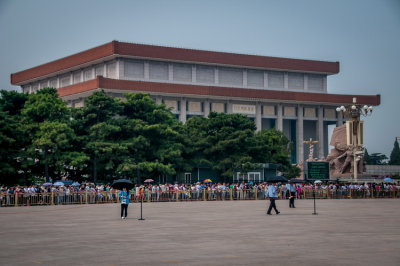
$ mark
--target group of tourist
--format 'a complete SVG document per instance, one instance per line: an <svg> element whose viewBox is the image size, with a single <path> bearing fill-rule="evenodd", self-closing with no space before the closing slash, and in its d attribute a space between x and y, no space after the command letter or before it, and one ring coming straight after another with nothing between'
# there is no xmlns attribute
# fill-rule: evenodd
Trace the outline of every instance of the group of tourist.
<svg viewBox="0 0 400 266"><path fill-rule="evenodd" d="M269 184L265 182L259 183L247 183L243 182L230 184L231 183L202 183L198 182L191 184L172 184L168 183L164 184L153 184L135 185L131 192L134 194L138 194L140 188L144 188L145 193L157 194L174 191L187 192L187 191L194 192L206 190L207 191L214 191L225 192L230 190L237 191L241 191L256 190L261 193L267 191ZM116 192L110 185L96 185L92 183L87 183L76 186L67 185L57 186L40 185L22 186L12 186L8 187L4 185L0 186L0 194L26 194L45 193L58 192L66 194L70 194L78 192L89 192L93 193L106 192ZM336 190L363 190L367 189L382 190L393 190L400 189L400 184L390 183L373 183L355 184L351 183L347 184L322 184L298 183L293 185L296 191L297 197L301 198L301 192L305 189ZM282 184L278 183L279 198L289 199L289 192L290 184Z"/></svg>
<svg viewBox="0 0 400 266"><path fill-rule="evenodd" d="M261 183L245 183L245 182L229 184L230 183L204 183L198 182L191 184L153 184L135 185L129 192L130 200L139 201L140 192L142 192L142 200L147 201L195 200L233 200L262 199L271 198L268 193L269 184L265 182ZM109 203L118 201L118 191L114 189L109 185L96 185L92 183L87 183L76 186L66 185L62 186L46 185L18 186L12 187L0 186L0 206L4 206L42 204L61 204L84 203ZM392 183L337 184L308 184L302 183L290 184L277 184L276 189L277 198L283 199L308 198L310 191L317 190L319 196L326 195L326 198L340 198L351 193L357 193L363 197L370 197L373 192L385 196L384 193L395 192L396 198L400 193L400 185ZM16 203L12 200L16 198L20 200Z"/></svg>

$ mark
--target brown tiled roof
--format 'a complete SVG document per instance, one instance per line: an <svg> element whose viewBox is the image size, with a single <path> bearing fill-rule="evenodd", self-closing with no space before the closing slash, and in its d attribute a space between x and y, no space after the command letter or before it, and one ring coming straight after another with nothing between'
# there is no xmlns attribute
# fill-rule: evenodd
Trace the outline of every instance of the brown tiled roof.
<svg viewBox="0 0 400 266"><path fill-rule="evenodd" d="M310 60L295 59L274 57L240 54L189 49L178 48L158 46L112 41L112 42L66 57L16 73L11 74L11 83L15 85L29 80L74 67L110 56L115 55L127 56L156 59L212 64L227 65L276 70L282 70L334 74L339 73L339 62L333 62Z"/></svg>
<svg viewBox="0 0 400 266"><path fill-rule="evenodd" d="M36 78L56 72L93 61L114 54L114 50L115 46L113 42L108 43L85 51L66 57L35 67L13 74L11 74L11 84L16 85L20 83L31 79Z"/></svg>
<svg viewBox="0 0 400 266"><path fill-rule="evenodd" d="M380 105L380 95L347 95L318 93L296 92L268 90L250 89L209 86L192 85L138 81L120 80L106 78L99 76L94 80L65 87L58 90L60 97L71 95L82 92L89 91L99 88L106 89L124 90L128 92L133 91L160 93L167 93L191 95L220 96L234 98L243 98L266 99L288 101L313 102L340 104L348 104L352 103L353 97L357 97L357 103L361 104L376 105Z"/></svg>

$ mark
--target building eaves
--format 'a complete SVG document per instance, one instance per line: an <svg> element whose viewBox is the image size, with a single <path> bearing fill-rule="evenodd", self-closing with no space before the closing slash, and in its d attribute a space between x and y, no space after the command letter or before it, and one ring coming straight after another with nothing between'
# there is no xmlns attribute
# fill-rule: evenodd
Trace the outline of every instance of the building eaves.
<svg viewBox="0 0 400 266"><path fill-rule="evenodd" d="M112 56L146 58L156 60L161 60L181 62L188 62L202 64L210 64L252 68L269 70L294 71L327 74L335 74L339 73L339 62L334 62L298 59L242 54L189 49L160 46L113 41L94 48L41 65L12 74L11 75L11 84L18 85L25 83L29 81L50 75L50 74L71 69Z"/></svg>
<svg viewBox="0 0 400 266"><path fill-rule="evenodd" d="M332 94L323 93L295 92L270 90L250 89L210 86L192 85L154 82L135 81L111 79L99 76L94 80L65 87L58 90L60 97L68 96L97 89L104 89L133 92L166 93L184 95L219 97L223 97L243 99L252 99L297 102L322 103L329 104L352 104L353 97L357 97L357 103L377 106L380 105L380 95L354 95Z"/></svg>

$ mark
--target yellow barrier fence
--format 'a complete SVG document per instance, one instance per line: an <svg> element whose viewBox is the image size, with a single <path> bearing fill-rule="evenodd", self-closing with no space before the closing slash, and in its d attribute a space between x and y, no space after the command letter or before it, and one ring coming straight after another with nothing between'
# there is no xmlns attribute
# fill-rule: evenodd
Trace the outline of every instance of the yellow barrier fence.
<svg viewBox="0 0 400 266"><path fill-rule="evenodd" d="M62 192L40 193L18 193L14 194L0 193L0 207L34 206L41 205L60 205L83 204L94 204L119 203L118 192L85 192L69 193ZM198 201L214 201L237 200L263 200L267 199L267 194L265 190L261 189L243 189L207 190L203 190L159 191L155 192L149 191L145 191L143 197L144 202ZM388 190L382 189L378 190L370 189L363 189L359 190L355 189L315 189L303 188L301 192L297 194L297 199L313 199L315 194L315 198L320 199L356 199L379 198L400 198L400 189ZM139 202L141 197L133 192L131 194L131 202ZM280 199L286 199L284 193L280 193Z"/></svg>

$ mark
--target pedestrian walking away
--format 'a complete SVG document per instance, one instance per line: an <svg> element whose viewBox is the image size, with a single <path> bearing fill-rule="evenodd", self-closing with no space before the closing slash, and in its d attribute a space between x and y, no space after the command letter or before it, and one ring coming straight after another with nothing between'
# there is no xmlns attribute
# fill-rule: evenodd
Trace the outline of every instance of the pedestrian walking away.
<svg viewBox="0 0 400 266"><path fill-rule="evenodd" d="M291 208L295 208L294 201L295 201L296 193L296 188L294 184L289 184L289 191L290 195L289 200L289 207Z"/></svg>
<svg viewBox="0 0 400 266"><path fill-rule="evenodd" d="M122 188L124 189L120 192L119 196L121 204L121 219L125 219L127 217L128 213L128 206L130 202L130 195L129 191L125 188Z"/></svg>
<svg viewBox="0 0 400 266"><path fill-rule="evenodd" d="M268 186L268 188L267 195L270 200L270 204L268 209L267 212L268 215L272 215L271 212L273 208L278 215L280 213L276 207L275 201L278 197L276 184L274 183Z"/></svg>

